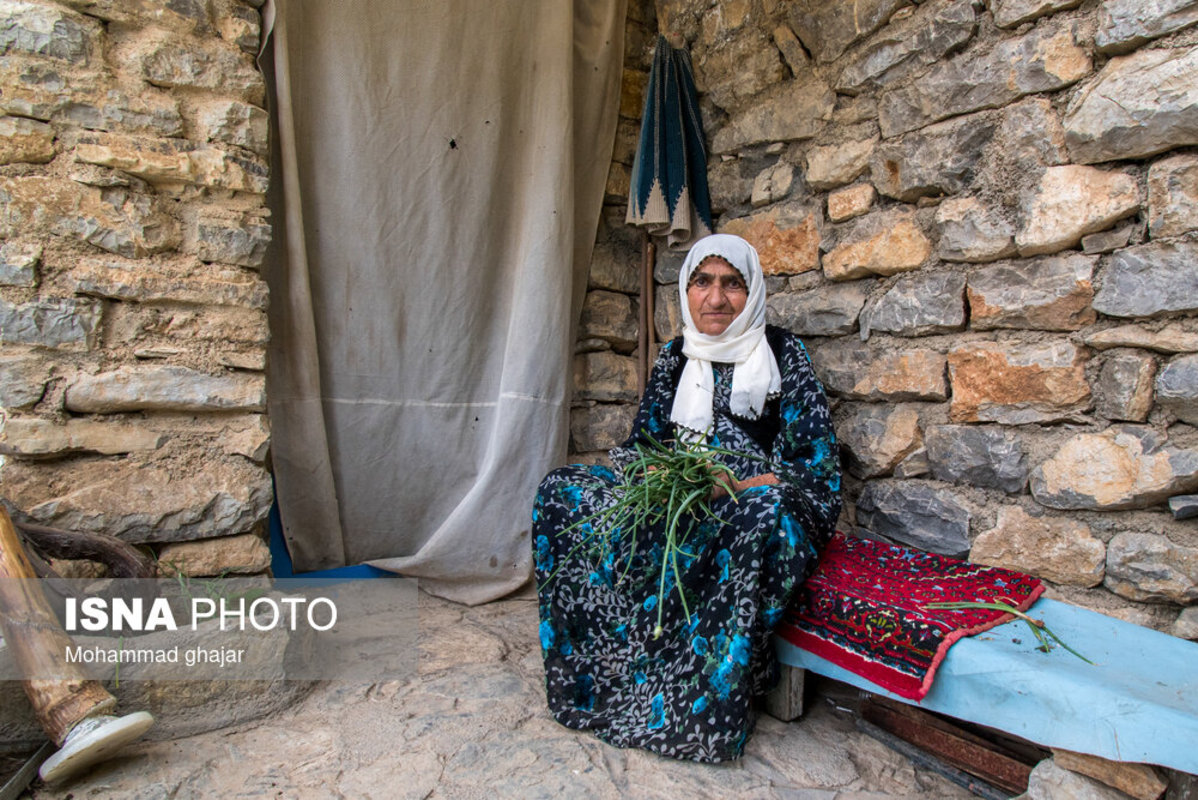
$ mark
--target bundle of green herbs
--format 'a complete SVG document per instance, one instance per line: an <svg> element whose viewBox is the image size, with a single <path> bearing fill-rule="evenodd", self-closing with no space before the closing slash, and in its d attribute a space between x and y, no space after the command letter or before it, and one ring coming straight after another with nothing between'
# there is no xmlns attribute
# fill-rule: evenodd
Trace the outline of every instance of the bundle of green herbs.
<svg viewBox="0 0 1198 800"><path fill-rule="evenodd" d="M638 534L660 524L664 531L661 563L658 570L657 621L654 631L655 638L662 634L662 616L668 577L671 573L688 622L690 615L682 585L678 556L691 557L696 555L684 549L696 522L716 516L710 504L719 488L735 499L734 483L736 477L730 468L716 459L716 455L726 455L760 461L757 457L702 443L663 442L647 437L634 446L635 457L623 467L622 481L614 488L615 501L607 507L574 523L562 532L589 525L592 529L566 557L583 547L599 562L611 554L614 534L626 534L631 537L624 568L619 580L624 579L637 551ZM556 574L560 564L541 586L548 584Z"/></svg>

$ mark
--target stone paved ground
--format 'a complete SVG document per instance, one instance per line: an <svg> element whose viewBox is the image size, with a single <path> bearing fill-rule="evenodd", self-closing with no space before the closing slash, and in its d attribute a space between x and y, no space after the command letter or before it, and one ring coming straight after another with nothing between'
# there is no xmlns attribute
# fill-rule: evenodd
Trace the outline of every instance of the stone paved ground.
<svg viewBox="0 0 1198 800"><path fill-rule="evenodd" d="M292 708L258 721L173 741L141 742L82 778L58 788L34 786L35 800L82 800L86 798L187 799L205 797L315 798L600 798L686 798L785 798L789 800L880 800L884 798L965 798L971 795L934 774L915 769L910 762L857 730L830 696L816 697L802 720L788 724L763 716L744 758L737 764L712 766L663 759L643 752L617 749L555 724L544 705L535 603L528 595L472 608L420 594L420 670L412 679L366 686L326 683L315 688Z"/></svg>

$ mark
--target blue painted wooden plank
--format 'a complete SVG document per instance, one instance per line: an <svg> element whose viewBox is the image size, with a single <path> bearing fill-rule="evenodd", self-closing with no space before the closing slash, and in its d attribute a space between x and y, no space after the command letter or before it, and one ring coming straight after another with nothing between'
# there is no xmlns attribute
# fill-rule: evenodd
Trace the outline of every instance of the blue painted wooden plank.
<svg viewBox="0 0 1198 800"><path fill-rule="evenodd" d="M1095 663L1090 665L1059 647L1046 654L1036 649L1037 641L1023 622L1016 620L954 644L940 667L928 696L918 703L895 696L864 679L777 638L781 662L803 668L897 700L1011 733L1042 745L1098 755L1113 760L1156 764L1198 774L1198 644L1064 603L1041 598L1029 614L1042 619L1061 639Z"/></svg>

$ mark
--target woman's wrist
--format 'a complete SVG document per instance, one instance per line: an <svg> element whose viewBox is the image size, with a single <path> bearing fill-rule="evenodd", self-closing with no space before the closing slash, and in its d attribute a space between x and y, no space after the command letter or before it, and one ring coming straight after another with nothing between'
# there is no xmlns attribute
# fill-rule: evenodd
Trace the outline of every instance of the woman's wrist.
<svg viewBox="0 0 1198 800"><path fill-rule="evenodd" d="M770 485L777 484L779 480L773 471L741 480L735 478L732 482L733 489L738 492L748 488L765 485Z"/></svg>

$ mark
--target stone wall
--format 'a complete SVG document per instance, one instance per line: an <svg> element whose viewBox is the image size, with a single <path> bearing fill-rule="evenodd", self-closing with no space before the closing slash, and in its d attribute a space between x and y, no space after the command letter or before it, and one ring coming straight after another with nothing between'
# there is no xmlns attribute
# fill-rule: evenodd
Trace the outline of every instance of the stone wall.
<svg viewBox="0 0 1198 800"><path fill-rule="evenodd" d="M268 171L268 129L263 78L254 61L260 38L260 0L0 0L0 376L0 496L44 525L109 533L153 549L161 563L194 574L262 571L270 565L262 528L273 495L265 461L269 440L265 409L266 286L257 272L271 231L265 206Z"/></svg>
<svg viewBox="0 0 1198 800"><path fill-rule="evenodd" d="M659 0L641 41L630 37L630 70L607 219L596 248L576 366L577 392L571 443L583 459L594 459L628 432L636 389L634 360L637 235L622 225L638 98L651 55L653 26L685 39L695 64L710 149L709 176L719 231L742 234L759 248L769 277L771 320L803 335L833 406L846 474L844 528L856 527L935 551L1035 573L1049 582L1051 595L1189 638L1198 638L1198 531L1193 520L1198 482L1198 100L1198 0L861 0L852 4L806 0ZM679 330L675 281L681 257L664 252L655 264L657 337L666 341Z"/></svg>

